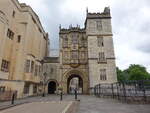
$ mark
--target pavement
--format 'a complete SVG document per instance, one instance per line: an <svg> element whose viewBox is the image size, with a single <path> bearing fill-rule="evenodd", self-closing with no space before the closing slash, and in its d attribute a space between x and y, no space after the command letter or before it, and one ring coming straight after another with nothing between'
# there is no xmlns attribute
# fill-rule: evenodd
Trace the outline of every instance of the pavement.
<svg viewBox="0 0 150 113"><path fill-rule="evenodd" d="M24 104L17 106L1 111L1 113L62 113L70 103L68 102L58 102L52 101L54 102L34 102L26 104Z"/></svg>
<svg viewBox="0 0 150 113"><path fill-rule="evenodd" d="M100 98L94 96L84 95L79 95L78 98L80 101L77 113L150 113L150 105L146 104L147 105L137 104L130 104L119 102L119 101L114 99ZM56 113L62 111L67 105L64 103L62 103L58 100L60 100L60 97L56 95L48 95L50 96L42 97L35 97L18 100L14 103L17 103L26 102L26 104L22 104L18 106L14 107L1 111L0 112L1 113ZM72 95L64 95L63 98L63 102L69 102L74 101L74 96ZM0 103L0 107L3 104L5 103Z"/></svg>
<svg viewBox="0 0 150 113"><path fill-rule="evenodd" d="M139 104L132 104L122 103L119 101L114 99L100 98L93 96L80 96L81 102L80 100L80 104L78 110L78 112L76 113L150 113L150 105L146 104L145 105Z"/></svg>

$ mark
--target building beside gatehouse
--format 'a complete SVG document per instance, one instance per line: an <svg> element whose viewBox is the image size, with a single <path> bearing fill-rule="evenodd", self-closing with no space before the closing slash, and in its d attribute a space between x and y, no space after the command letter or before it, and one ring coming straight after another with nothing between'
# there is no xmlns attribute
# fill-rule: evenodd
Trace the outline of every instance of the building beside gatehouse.
<svg viewBox="0 0 150 113"><path fill-rule="evenodd" d="M86 16L85 25L82 29L78 24L75 28L71 25L67 28L62 28L60 25L59 36L59 56L55 57L49 57L49 43L48 34L44 30L38 17L31 7L23 3L24 4L19 3L18 0L0 0L0 61L0 91L11 91L9 90L17 91L18 98L35 95L39 94L44 92L49 94L56 93L58 89L62 89L64 93L73 93L75 88L80 93L89 94L89 89L100 83L112 83L117 81L115 59L114 51L110 9L107 6L102 13L89 13L88 10Z"/></svg>
<svg viewBox="0 0 150 113"><path fill-rule="evenodd" d="M85 23L85 27L84 28L80 28L79 24L75 27L74 28L71 24L68 28L62 28L60 25L59 38L59 57L57 58L57 62L52 58L46 58L50 60L45 64L50 66L48 70L53 70L49 76L49 81L47 84L48 92L54 93L55 89L57 89L57 85L62 88L64 93L71 93L74 86L78 89L78 92L86 94L89 93L89 89L100 83L112 83L117 81L116 70L115 58L114 51L113 38L111 20L111 16L109 7L106 7L102 13L91 13L87 12ZM54 70L53 71L54 64L57 65L57 69ZM54 76L58 78L55 78L51 77L52 74ZM59 71L56 74L55 71ZM56 85L51 85L52 83ZM75 84L70 84L73 83ZM77 84L79 85L74 85Z"/></svg>
<svg viewBox="0 0 150 113"><path fill-rule="evenodd" d="M41 74L41 70L42 66L41 61L44 57L48 56L49 52L48 47L49 49L49 42L48 35L44 30L38 17L31 7L23 3L23 4L19 3L18 0L0 0L0 54L0 90L6 91L13 90L17 91L17 95L19 99L20 98L27 96L35 95L39 93L43 89L40 87L42 72Z"/></svg>

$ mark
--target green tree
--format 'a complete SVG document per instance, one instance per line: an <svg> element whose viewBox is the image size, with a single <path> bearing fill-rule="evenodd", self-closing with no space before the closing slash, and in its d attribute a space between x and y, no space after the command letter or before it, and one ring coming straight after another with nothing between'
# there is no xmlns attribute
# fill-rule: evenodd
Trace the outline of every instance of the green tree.
<svg viewBox="0 0 150 113"><path fill-rule="evenodd" d="M147 71L145 67L140 65L139 65L134 64L130 65L128 69L126 71L129 75L129 80L146 80L150 78L150 75Z"/></svg>
<svg viewBox="0 0 150 113"><path fill-rule="evenodd" d="M117 78L119 82L125 81L127 79L123 71L121 70L117 67L116 69L117 73Z"/></svg>
<svg viewBox="0 0 150 113"><path fill-rule="evenodd" d="M149 74L144 66L135 64L130 65L126 70L120 70L117 66L116 71L117 69L117 78L119 82L125 81L128 80L150 80L150 74Z"/></svg>

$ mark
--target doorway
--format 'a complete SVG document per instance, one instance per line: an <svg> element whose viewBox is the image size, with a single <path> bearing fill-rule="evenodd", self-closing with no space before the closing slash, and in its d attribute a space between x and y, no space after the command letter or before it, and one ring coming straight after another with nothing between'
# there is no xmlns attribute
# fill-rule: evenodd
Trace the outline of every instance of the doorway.
<svg viewBox="0 0 150 113"><path fill-rule="evenodd" d="M49 81L48 88L48 94L54 94L56 90L56 82L52 81L50 83Z"/></svg>
<svg viewBox="0 0 150 113"><path fill-rule="evenodd" d="M79 75L73 74L68 78L67 83L67 90L68 94L74 94L74 90L76 89L78 94L82 94L83 92L83 80L82 79Z"/></svg>

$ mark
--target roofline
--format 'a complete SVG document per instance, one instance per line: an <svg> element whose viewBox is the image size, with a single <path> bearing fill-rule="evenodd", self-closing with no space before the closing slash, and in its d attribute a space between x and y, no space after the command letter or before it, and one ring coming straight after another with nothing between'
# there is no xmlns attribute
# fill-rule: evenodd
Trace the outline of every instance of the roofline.
<svg viewBox="0 0 150 113"><path fill-rule="evenodd" d="M44 35L45 38L47 33L46 31L45 33L45 31L38 16L35 12L31 7L31 6L24 4L26 3L21 3L17 0L11 0L13 4L17 7L20 12L27 12L36 20L36 24L38 27L38 29L39 27ZM24 5L24 6L23 7L23 5Z"/></svg>

